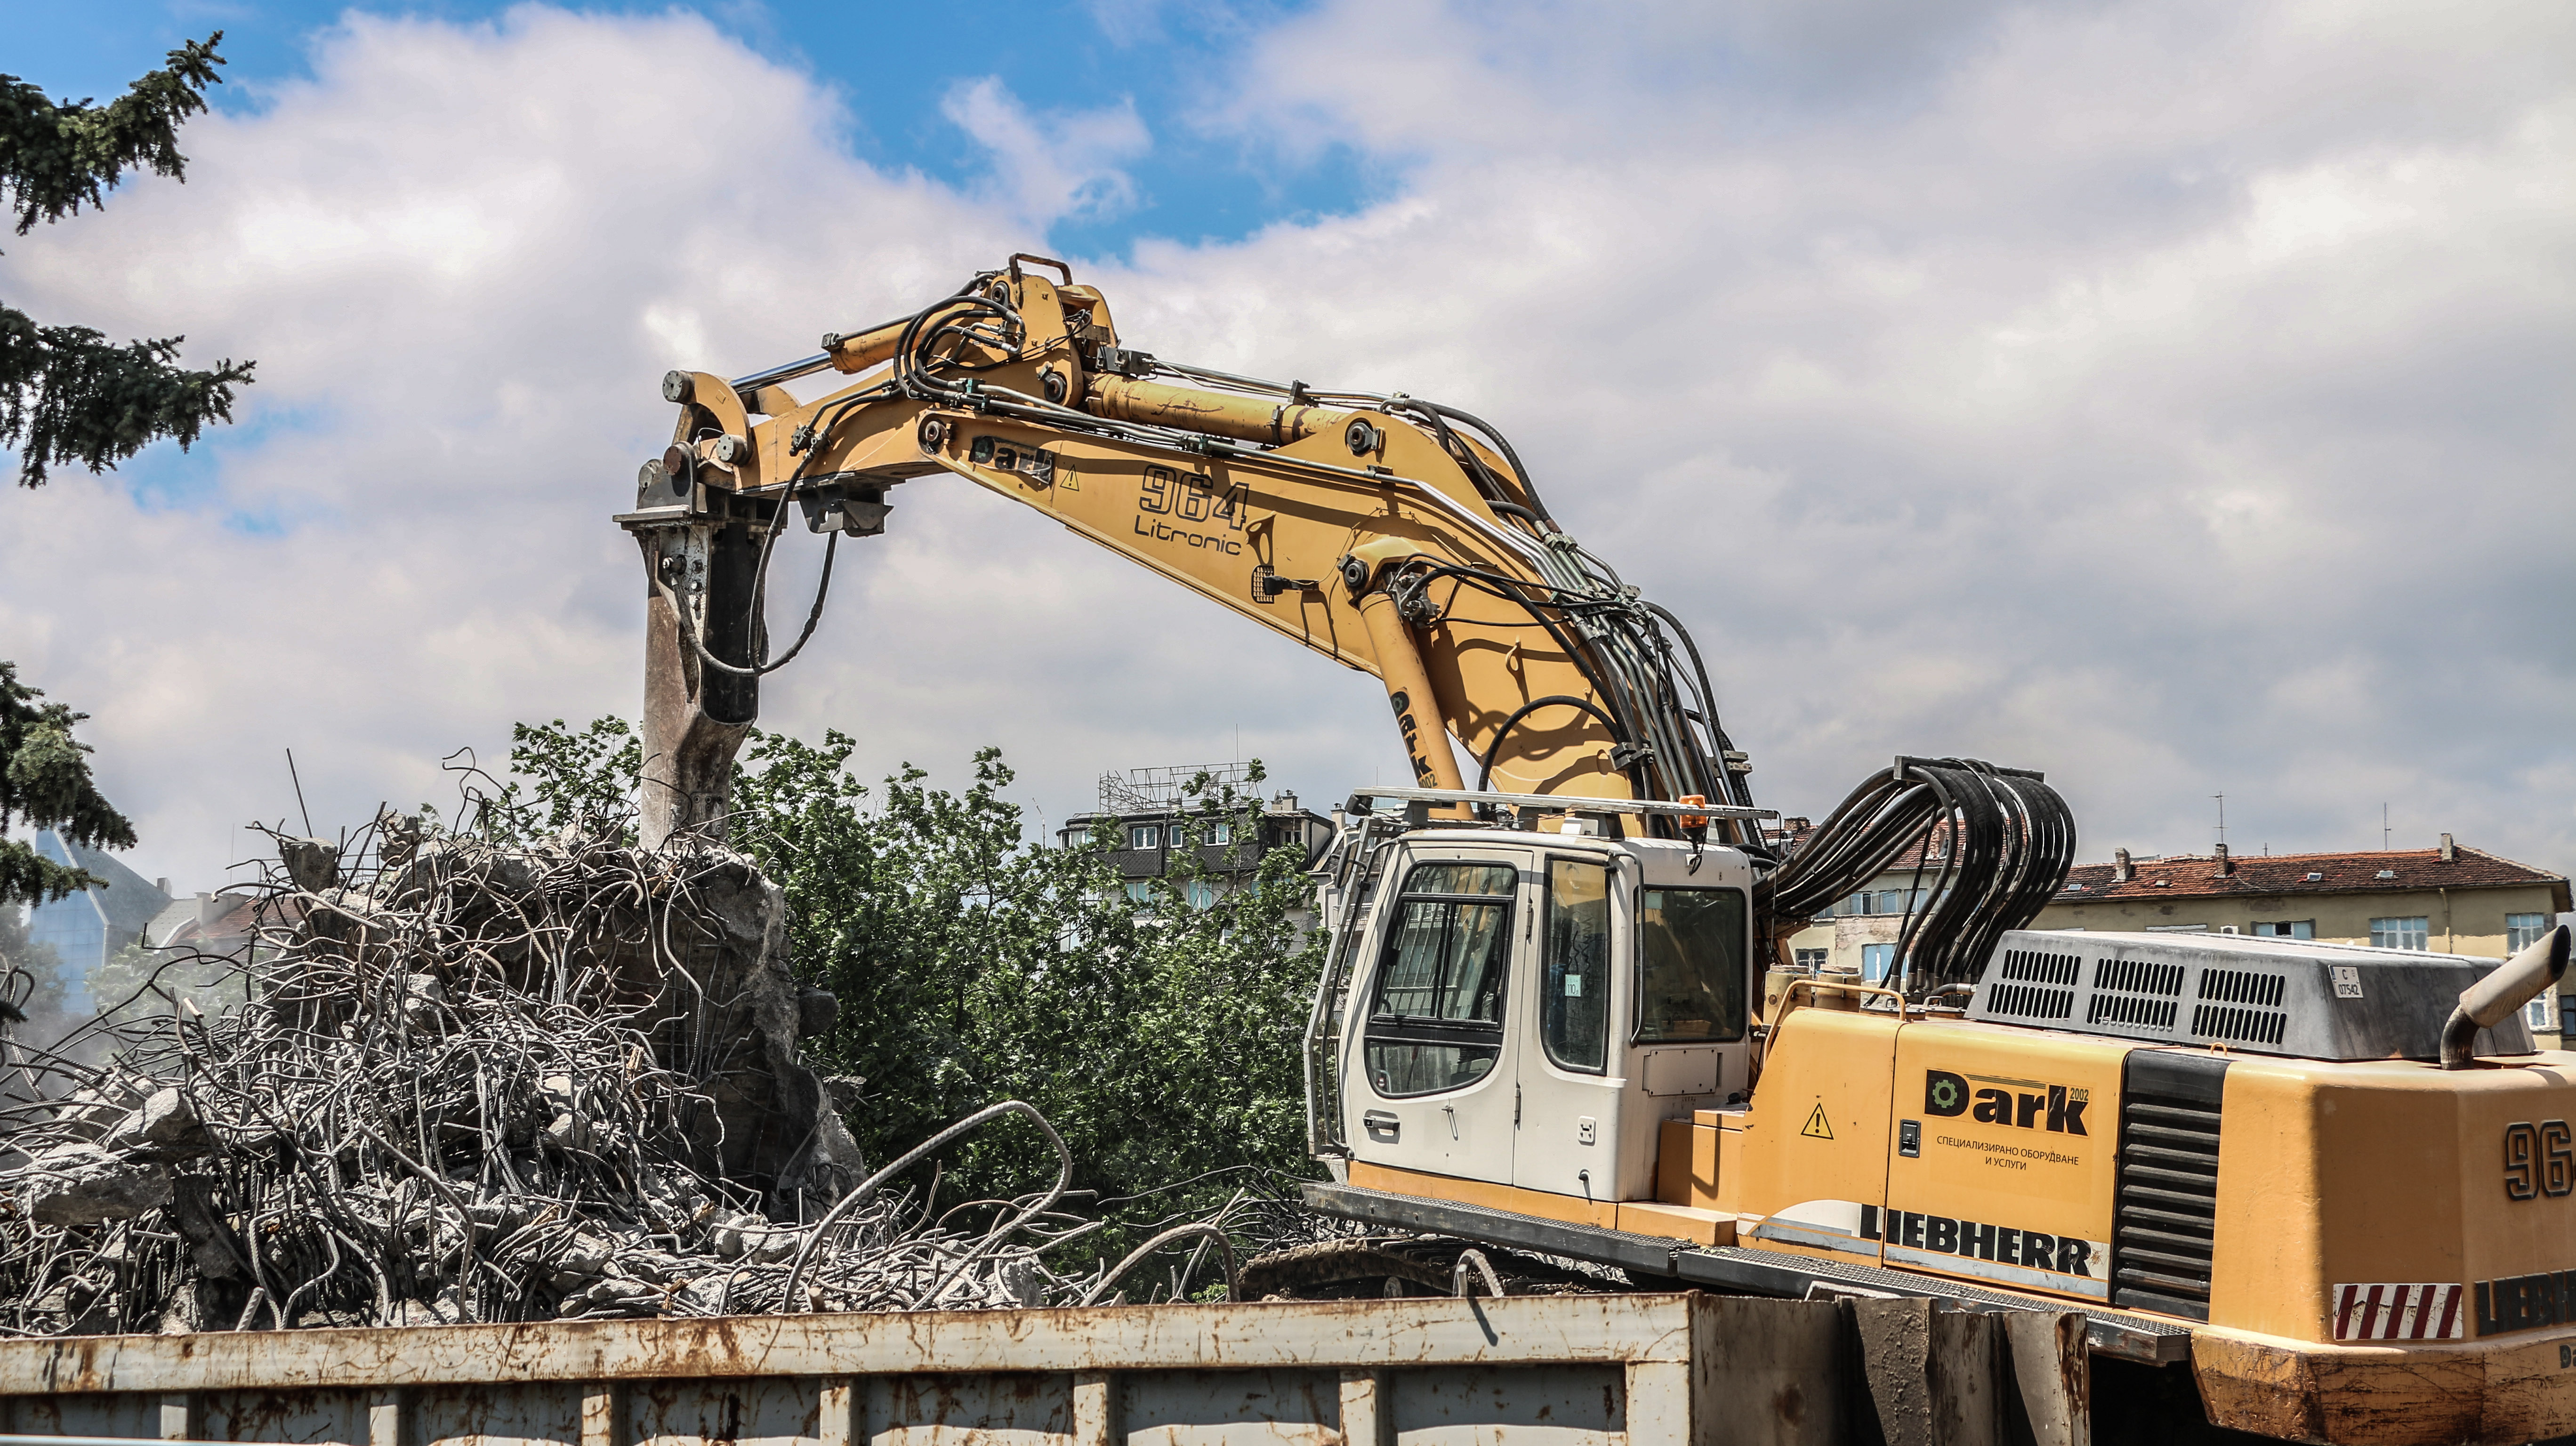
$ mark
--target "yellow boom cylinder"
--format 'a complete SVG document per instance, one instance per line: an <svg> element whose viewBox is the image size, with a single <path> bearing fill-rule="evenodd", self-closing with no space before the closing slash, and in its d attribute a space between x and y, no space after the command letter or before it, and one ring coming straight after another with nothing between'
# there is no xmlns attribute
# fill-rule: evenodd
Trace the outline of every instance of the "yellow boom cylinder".
<svg viewBox="0 0 2576 1446"><path fill-rule="evenodd" d="M1185 429L1262 444L1283 445L1346 426L1351 412L1308 404L1279 405L1264 399L1113 376L1091 378L1084 409L1104 418Z"/></svg>
<svg viewBox="0 0 2576 1446"><path fill-rule="evenodd" d="M1370 589L1356 600L1419 786L1463 790L1464 782L1448 740L1426 666L1393 597L1381 589Z"/></svg>
<svg viewBox="0 0 2576 1446"><path fill-rule="evenodd" d="M825 349L834 370L846 374L860 373L882 364L893 356L901 336L909 322L908 318L867 332L839 337L827 342Z"/></svg>

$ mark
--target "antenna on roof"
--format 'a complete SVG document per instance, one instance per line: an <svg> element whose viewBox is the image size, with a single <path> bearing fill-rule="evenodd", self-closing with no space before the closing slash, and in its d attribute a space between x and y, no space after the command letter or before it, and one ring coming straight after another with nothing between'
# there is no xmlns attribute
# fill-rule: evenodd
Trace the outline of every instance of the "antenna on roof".
<svg viewBox="0 0 2576 1446"><path fill-rule="evenodd" d="M2389 806L2384 800L2383 805L2383 852L2390 848Z"/></svg>
<svg viewBox="0 0 2576 1446"><path fill-rule="evenodd" d="M2217 842L2223 846L2225 842L2224 795L2222 791L2214 796L2217 802Z"/></svg>

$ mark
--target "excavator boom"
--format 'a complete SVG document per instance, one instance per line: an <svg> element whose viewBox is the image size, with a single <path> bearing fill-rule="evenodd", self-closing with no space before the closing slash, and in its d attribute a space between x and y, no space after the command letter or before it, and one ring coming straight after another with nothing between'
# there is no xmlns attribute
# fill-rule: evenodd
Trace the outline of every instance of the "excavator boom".
<svg viewBox="0 0 2576 1446"><path fill-rule="evenodd" d="M772 668L762 578L794 503L809 529L839 538L883 531L894 486L944 472L1051 515L1071 530L1312 650L1381 679L1418 784L1583 798L1697 798L1721 807L1748 808L1747 765L1719 726L1713 693L1687 631L1557 527L1510 445L1469 414L1400 394L1319 391L1169 362L1121 344L1104 298L1057 263L1021 256L912 316L850 335L827 335L820 355L730 382L706 373L672 372L663 391L681 409L670 448L641 469L636 508L619 519L642 543L651 581L646 723L646 842L721 828L732 753L757 714L759 675ZM802 403L786 387L816 374L856 378ZM1741 819L1723 819L1719 836L1759 845Z"/></svg>

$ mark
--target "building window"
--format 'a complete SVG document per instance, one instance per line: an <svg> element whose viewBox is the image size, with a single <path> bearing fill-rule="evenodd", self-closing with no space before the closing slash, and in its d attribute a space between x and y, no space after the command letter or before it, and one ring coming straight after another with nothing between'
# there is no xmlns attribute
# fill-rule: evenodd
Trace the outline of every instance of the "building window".
<svg viewBox="0 0 2576 1446"><path fill-rule="evenodd" d="M1125 884L1125 892L1131 901L1140 905L1151 902L1153 895L1153 886L1148 882L1136 881Z"/></svg>
<svg viewBox="0 0 2576 1446"><path fill-rule="evenodd" d="M1215 845L1230 845L1234 840L1234 824L1227 820L1219 820L1211 824L1209 836L1210 842Z"/></svg>
<svg viewBox="0 0 2576 1446"><path fill-rule="evenodd" d="M1795 963L1798 968L1812 972L1822 970L1829 960L1829 949L1795 949Z"/></svg>
<svg viewBox="0 0 2576 1446"><path fill-rule="evenodd" d="M1211 881L1192 879L1185 886L1185 894L1190 907L1203 910L1213 907L1217 901L1218 893L1216 886Z"/></svg>
<svg viewBox="0 0 2576 1446"><path fill-rule="evenodd" d="M2520 913L2506 915L2506 952L2509 956L2536 943L2547 930L2548 916L2541 913Z"/></svg>
<svg viewBox="0 0 2576 1446"><path fill-rule="evenodd" d="M2268 937L2310 940L2314 938L2314 920L2297 920L2293 921L2256 921L2252 926L2252 933L2257 937Z"/></svg>
<svg viewBox="0 0 2576 1446"><path fill-rule="evenodd" d="M2371 946L2378 947L2422 951L2426 949L2428 940L2428 918L2421 916L2409 917L2375 918L2371 920Z"/></svg>
<svg viewBox="0 0 2576 1446"><path fill-rule="evenodd" d="M1880 982L1888 979L1895 966L1895 945L1891 943L1867 944L1862 946L1862 974L1865 981Z"/></svg>
<svg viewBox="0 0 2576 1446"><path fill-rule="evenodd" d="M1157 825L1138 824L1128 826L1128 848L1134 850L1152 850L1160 847L1161 831Z"/></svg>
<svg viewBox="0 0 2576 1446"><path fill-rule="evenodd" d="M2551 996L2545 994L2530 1001L2525 1007L2525 1016L2529 1028L2536 1032L2555 1032L2559 1028L2555 1006L2557 1001Z"/></svg>

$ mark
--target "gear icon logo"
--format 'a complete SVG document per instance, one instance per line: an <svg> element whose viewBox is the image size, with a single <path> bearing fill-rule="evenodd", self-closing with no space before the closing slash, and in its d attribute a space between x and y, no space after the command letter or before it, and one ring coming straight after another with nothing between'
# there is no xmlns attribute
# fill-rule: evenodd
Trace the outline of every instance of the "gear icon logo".
<svg viewBox="0 0 2576 1446"><path fill-rule="evenodd" d="M1968 1082L1959 1075L1947 1071L1927 1070L1924 1100L1925 1113L1936 1116L1956 1116L1965 1112L1969 1102Z"/></svg>

